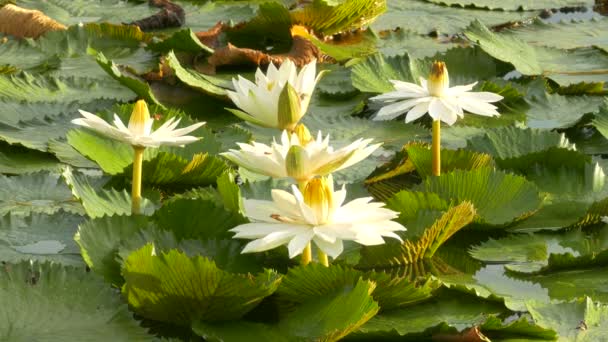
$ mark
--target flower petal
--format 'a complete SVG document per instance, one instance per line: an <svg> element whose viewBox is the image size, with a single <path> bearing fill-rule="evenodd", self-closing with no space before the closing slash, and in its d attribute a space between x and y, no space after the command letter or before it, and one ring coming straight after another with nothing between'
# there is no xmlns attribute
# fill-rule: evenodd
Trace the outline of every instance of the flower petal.
<svg viewBox="0 0 608 342"><path fill-rule="evenodd" d="M406 124L413 121L421 117L428 112L429 104L431 103L427 102L422 102L413 107L407 114L405 120Z"/></svg>
<svg viewBox="0 0 608 342"><path fill-rule="evenodd" d="M343 244L342 240L338 239L336 239L336 241L332 243L327 242L315 236L313 240L316 246L329 256L335 259L336 258L343 252Z"/></svg>
<svg viewBox="0 0 608 342"><path fill-rule="evenodd" d="M303 250L309 242L310 242L314 235L314 230L310 229L297 234L294 238L292 238L288 245L289 257L292 258L302 253Z"/></svg>
<svg viewBox="0 0 608 342"><path fill-rule="evenodd" d="M423 102L428 101L429 97L422 97L424 98L419 98L403 101L396 102L383 107L379 110L373 118L373 120L389 120L399 116L404 113L417 104Z"/></svg>

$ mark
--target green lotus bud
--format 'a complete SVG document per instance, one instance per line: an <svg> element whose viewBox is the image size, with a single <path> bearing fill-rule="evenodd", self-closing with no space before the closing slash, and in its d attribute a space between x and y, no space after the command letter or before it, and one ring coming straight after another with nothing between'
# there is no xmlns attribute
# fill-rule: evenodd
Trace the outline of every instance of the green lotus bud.
<svg viewBox="0 0 608 342"><path fill-rule="evenodd" d="M281 92L278 103L278 123L279 129L284 129L292 132L302 116L301 103L299 96L295 88L288 83L287 83Z"/></svg>

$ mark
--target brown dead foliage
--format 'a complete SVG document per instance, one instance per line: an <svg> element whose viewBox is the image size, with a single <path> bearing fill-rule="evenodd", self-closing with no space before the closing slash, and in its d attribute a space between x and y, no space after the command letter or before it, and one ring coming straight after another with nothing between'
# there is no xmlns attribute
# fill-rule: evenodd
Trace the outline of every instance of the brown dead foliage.
<svg viewBox="0 0 608 342"><path fill-rule="evenodd" d="M185 12L182 7L168 0L149 0L149 5L155 7L162 8L159 12L153 15L127 24L137 26L144 32L169 28L180 27L184 25L185 21Z"/></svg>
<svg viewBox="0 0 608 342"><path fill-rule="evenodd" d="M0 8L0 33L6 34L21 38L36 38L48 31L57 30L65 30L66 26L54 20L47 16L42 12L37 10L29 10L10 4L8 4Z"/></svg>
<svg viewBox="0 0 608 342"><path fill-rule="evenodd" d="M199 40L204 44L215 49L214 53L207 58L207 63L200 71L211 74L215 73L216 68L222 66L244 65L257 66L266 66L271 63L279 65L286 59L291 59L298 66L302 66L309 63L314 59L321 60L323 55L317 47L308 39L292 31L293 42L289 52L281 54L271 54L258 50L247 48L241 48L229 43L225 46L219 47L219 37L223 31L228 27L219 21L214 27L207 31L195 33Z"/></svg>
<svg viewBox="0 0 608 342"><path fill-rule="evenodd" d="M196 35L200 42L211 48L216 49L219 45L219 37L226 27L223 22L219 22L207 31L197 32Z"/></svg>
<svg viewBox="0 0 608 342"><path fill-rule="evenodd" d="M453 335L449 335L439 334L432 337L433 341L440 342L491 342L491 340L487 337L480 331L478 327L473 327L459 334Z"/></svg>

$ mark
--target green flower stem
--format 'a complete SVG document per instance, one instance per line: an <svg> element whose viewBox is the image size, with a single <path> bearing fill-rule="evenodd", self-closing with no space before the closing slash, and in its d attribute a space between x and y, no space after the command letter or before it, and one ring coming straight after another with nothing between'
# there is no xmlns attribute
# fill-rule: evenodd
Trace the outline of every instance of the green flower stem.
<svg viewBox="0 0 608 342"><path fill-rule="evenodd" d="M310 242L309 242L304 249L302 253L301 262L302 265L306 265L310 263L312 260L312 247ZM305 192L306 186L308 183L307 179L303 181L298 181L298 185L299 189L302 194Z"/></svg>
<svg viewBox="0 0 608 342"><path fill-rule="evenodd" d="M327 267L329 267L329 262L328 257L326 253L319 249L318 252L318 259L321 264Z"/></svg>
<svg viewBox="0 0 608 342"><path fill-rule="evenodd" d="M145 148L140 146L133 146L134 152L133 172L132 183L132 214L141 214L141 197L142 172L143 156Z"/></svg>
<svg viewBox="0 0 608 342"><path fill-rule="evenodd" d="M441 140L440 135L440 126L441 120L434 120L432 126L432 174L435 176L440 176L441 172L441 166L440 145Z"/></svg>

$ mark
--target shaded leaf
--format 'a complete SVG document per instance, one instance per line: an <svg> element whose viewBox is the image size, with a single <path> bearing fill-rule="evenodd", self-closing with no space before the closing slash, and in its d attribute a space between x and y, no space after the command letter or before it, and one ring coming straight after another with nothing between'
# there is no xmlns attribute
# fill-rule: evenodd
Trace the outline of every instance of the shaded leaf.
<svg viewBox="0 0 608 342"><path fill-rule="evenodd" d="M46 172L39 172L41 173L27 174L11 177L0 175L0 216L10 212L17 215L28 215L31 213L41 213L52 214L62 210L71 213L83 215L84 209L77 199L74 198L69 188L63 181L59 175Z"/></svg>
<svg viewBox="0 0 608 342"><path fill-rule="evenodd" d="M358 266L366 268L375 267L388 267L392 266L414 264L424 259L428 259L432 257L440 246L446 242L452 235L473 221L476 213L470 202L464 202L456 206L450 208L429 227L422 234L416 241L406 240L401 244L393 243L389 243L379 246L364 247L361 251L362 257Z"/></svg>
<svg viewBox="0 0 608 342"><path fill-rule="evenodd" d="M92 218L117 215L126 215L131 213L132 203L131 198L131 194L125 190L119 191L112 188L106 189L95 187L89 182L89 178L82 174L77 172L72 172L71 168L66 168L62 174L67 183L71 187L73 195L82 201L83 206L87 215ZM160 194L154 194L156 198L152 200L146 198L142 198L141 203L141 212L145 215L151 215L154 211L160 198ZM146 195L152 195L149 191Z"/></svg>
<svg viewBox="0 0 608 342"><path fill-rule="evenodd" d="M43 263L25 261L20 263L4 265L0 271L0 297L2 301L2 314L5 318L0 325L0 335L4 339L12 341L53 340L104 341L149 341L151 338L132 316L127 307L115 291L97 277L81 268L65 267L59 264Z"/></svg>
<svg viewBox="0 0 608 342"><path fill-rule="evenodd" d="M179 251L160 252L157 256L153 244L148 244L139 250L131 254L125 261L122 271L125 281L122 291L132 308L144 317L166 322L171 322L181 325L200 320L207 321L217 321L237 319L255 307L262 299L275 291L280 281L280 276L270 270L255 276L232 274L221 270L211 261L204 257L196 256L191 258Z"/></svg>
<svg viewBox="0 0 608 342"><path fill-rule="evenodd" d="M15 262L23 260L48 261L58 262L67 265L81 266L83 264L80 256L78 247L73 240L78 224L83 220L80 216L64 213L58 213L51 215L33 213L28 216L23 216L9 213L0 218L0 259L4 262Z"/></svg>

